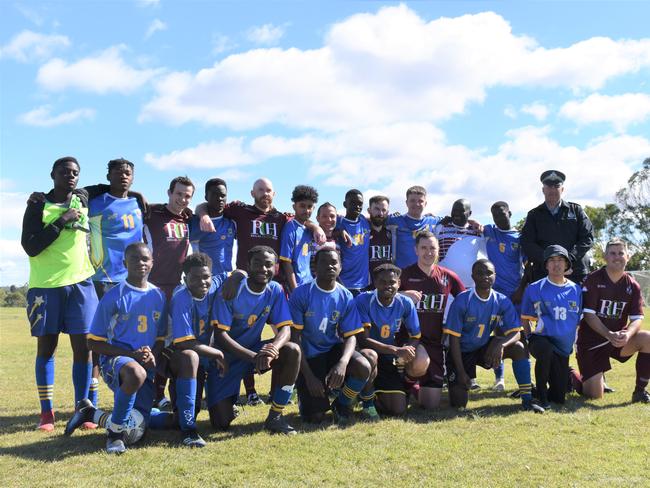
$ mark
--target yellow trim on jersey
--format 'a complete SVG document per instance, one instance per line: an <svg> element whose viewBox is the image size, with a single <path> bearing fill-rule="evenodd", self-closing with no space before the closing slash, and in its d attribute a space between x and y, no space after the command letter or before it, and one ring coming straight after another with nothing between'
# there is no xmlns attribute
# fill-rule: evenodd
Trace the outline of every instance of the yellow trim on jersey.
<svg viewBox="0 0 650 488"><path fill-rule="evenodd" d="M421 337L421 333L416 334L418 335L410 335L409 338L414 339L420 339Z"/></svg>
<svg viewBox="0 0 650 488"><path fill-rule="evenodd" d="M512 332L518 332L523 330L524 329L520 326L516 327L514 327L510 329L503 331L502 331L504 335L507 335Z"/></svg>
<svg viewBox="0 0 650 488"><path fill-rule="evenodd" d="M219 326L218 325L218 320L211 320L210 322L210 326L215 327Z"/></svg>
<svg viewBox="0 0 650 488"><path fill-rule="evenodd" d="M273 324L276 326L274 327L281 328L279 327L289 326L293 325L293 322L290 320L286 321L284 321L277 324Z"/></svg>
<svg viewBox="0 0 650 488"><path fill-rule="evenodd" d="M189 336L184 336L173 340L173 344L177 344L183 342L196 339L194 335L187 335Z"/></svg>
<svg viewBox="0 0 650 488"><path fill-rule="evenodd" d="M291 259L283 256L279 256L279 260L291 263L292 261Z"/></svg>
<svg viewBox="0 0 650 488"><path fill-rule="evenodd" d="M292 325L293 328L297 330L302 330L304 329L304 325L300 324L298 324L294 322Z"/></svg>
<svg viewBox="0 0 650 488"><path fill-rule="evenodd" d="M461 333L445 328L443 328L443 333L454 336L455 337L461 337Z"/></svg>
<svg viewBox="0 0 650 488"><path fill-rule="evenodd" d="M406 394L404 391L400 390L375 390L375 394L400 394L406 396Z"/></svg>
<svg viewBox="0 0 650 488"><path fill-rule="evenodd" d="M160 341L164 341L168 338L165 336L159 336L157 337L156 338L156 342Z"/></svg>
<svg viewBox="0 0 650 488"><path fill-rule="evenodd" d="M537 321L538 319L538 317L536 316L525 315L521 315L521 319L533 321Z"/></svg>
<svg viewBox="0 0 650 488"><path fill-rule="evenodd" d="M372 324L370 323L364 323L362 324L364 328L370 328Z"/></svg>
<svg viewBox="0 0 650 488"><path fill-rule="evenodd" d="M106 342L109 340L105 337L97 336L92 334L88 334L86 339L90 339L102 342Z"/></svg>
<svg viewBox="0 0 650 488"><path fill-rule="evenodd" d="M357 329L356 329L343 334L343 337L346 338L363 332L364 330L364 328L362 327Z"/></svg>
<svg viewBox="0 0 650 488"><path fill-rule="evenodd" d="M231 327L231 326L219 323L217 323L216 327L221 330L228 331L230 331Z"/></svg>

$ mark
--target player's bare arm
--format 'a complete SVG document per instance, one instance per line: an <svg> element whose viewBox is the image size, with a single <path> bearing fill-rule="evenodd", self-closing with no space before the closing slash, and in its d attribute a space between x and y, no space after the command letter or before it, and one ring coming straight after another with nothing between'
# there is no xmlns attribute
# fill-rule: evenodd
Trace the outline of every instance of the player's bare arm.
<svg viewBox="0 0 650 488"><path fill-rule="evenodd" d="M471 386L471 381L464 368L460 346L460 337L447 334L449 341L450 351L458 377L458 385L467 390L469 390Z"/></svg>
<svg viewBox="0 0 650 488"><path fill-rule="evenodd" d="M225 352L235 355L238 358L254 363L257 355L256 353L242 346L230 337L226 331L219 329L215 329L214 336L215 341L219 348Z"/></svg>

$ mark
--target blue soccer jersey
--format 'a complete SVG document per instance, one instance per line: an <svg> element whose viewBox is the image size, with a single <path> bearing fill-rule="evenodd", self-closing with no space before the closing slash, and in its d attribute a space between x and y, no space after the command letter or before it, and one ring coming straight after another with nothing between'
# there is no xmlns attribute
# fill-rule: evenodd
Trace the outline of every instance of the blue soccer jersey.
<svg viewBox="0 0 650 488"><path fill-rule="evenodd" d="M576 337L576 331L581 317L582 301L582 291L578 285L569 280L563 285L556 285L546 277L531 284L526 288L522 302L521 313L521 318L537 322L532 333L547 337L553 345L557 353L567 357L571 354Z"/></svg>
<svg viewBox="0 0 650 488"><path fill-rule="evenodd" d="M259 343L264 326L267 322L277 327L290 326L292 322L287 301L282 288L277 282L271 281L262 292L257 293L250 290L245 279L240 284L236 297L231 300L224 300L220 293L213 309L213 315L217 321L217 328L228 332L231 337L243 347L250 348Z"/></svg>
<svg viewBox="0 0 650 488"><path fill-rule="evenodd" d="M322 290L314 281L298 287L293 293L289 301L289 305L293 322L295 328L302 331L302 347L306 357L310 358L329 351L333 346L342 342L341 336L346 338L364 331L352 294L340 284L336 283L334 289L330 291Z"/></svg>
<svg viewBox="0 0 650 488"><path fill-rule="evenodd" d="M525 260L522 248L519 241L520 233L515 229L504 231L493 225L486 225L483 230L488 258L494 264L496 272L496 279L493 288L509 297L513 294L518 287L523 273L523 264Z"/></svg>
<svg viewBox="0 0 650 488"><path fill-rule="evenodd" d="M92 280L94 281L116 283L125 280L127 276L127 271L123 263L125 250L128 245L135 242L141 242L143 237L143 216L136 199L132 197L119 198L106 193L89 200L90 250L91 261L96 270Z"/></svg>
<svg viewBox="0 0 650 488"><path fill-rule="evenodd" d="M371 227L369 222L365 216L360 215L356 221L352 221L344 217L338 216L337 221L336 228L340 230L345 230L350 236L352 240L351 246L341 242L340 248L342 264L342 269L340 275L340 280L347 288L358 289L366 288L370 284L369 273L369 248Z"/></svg>
<svg viewBox="0 0 650 488"><path fill-rule="evenodd" d="M479 349L489 342L492 333L497 327L504 336L521 330L519 317L511 301L504 294L491 290L488 299L483 299L477 295L474 288L463 292L456 296L450 307L443 332L450 335L460 338L461 352L471 352Z"/></svg>
<svg viewBox="0 0 650 488"><path fill-rule="evenodd" d="M417 220L405 214L403 215L392 215L388 217L386 226L395 226L396 242L396 248L393 252L395 253L395 264L402 269L417 262L417 257L415 253L415 237L418 232L426 230L432 232L441 219L435 216L426 215Z"/></svg>
<svg viewBox="0 0 650 488"><path fill-rule="evenodd" d="M194 298L186 285L181 285L174 290L170 305L170 309L172 340L174 344L195 339L206 345L210 345L213 329L216 324L212 311L218 293L223 281L223 275L213 276L209 291L203 299Z"/></svg>
<svg viewBox="0 0 650 488"><path fill-rule="evenodd" d="M411 300L403 295L397 294L389 306L382 305L378 298L376 290L362 293L355 298L355 303L364 327L369 329L369 337L390 346L395 343L395 336L403 325L411 338L419 339L421 335L419 322L415 306Z"/></svg>
<svg viewBox="0 0 650 488"><path fill-rule="evenodd" d="M310 268L310 261L312 249L313 235L304 225L293 219L284 225L281 233L280 252L279 259L286 262L291 262L298 287L299 286L312 280Z"/></svg>
<svg viewBox="0 0 650 488"><path fill-rule="evenodd" d="M207 232L201 231L198 216L193 216L190 222L190 230L189 237L193 252L201 252L206 254L212 259L212 273L214 276L225 275L233 270L232 261L233 246L236 233L236 228L233 221L222 216L211 218L216 232Z"/></svg>
<svg viewBox="0 0 650 488"><path fill-rule="evenodd" d="M107 342L115 346L131 351L136 350L144 346L153 347L156 341L165 339L167 332L167 316L166 301L163 292L152 284L147 284L146 290L134 287L125 281L109 290L101 299L95 313L88 337L90 339Z"/></svg>

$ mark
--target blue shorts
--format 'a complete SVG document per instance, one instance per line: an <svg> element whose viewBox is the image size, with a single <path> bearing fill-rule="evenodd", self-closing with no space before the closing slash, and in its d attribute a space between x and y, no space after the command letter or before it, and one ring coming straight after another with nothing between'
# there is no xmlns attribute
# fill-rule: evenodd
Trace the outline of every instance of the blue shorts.
<svg viewBox="0 0 650 488"><path fill-rule="evenodd" d="M88 279L78 283L61 287L51 288L32 288L27 291L27 314L31 329L31 336L38 337L53 334L65 333L70 334L88 334L98 302L93 282Z"/></svg>
<svg viewBox="0 0 650 488"><path fill-rule="evenodd" d="M108 356L100 355L100 368L102 377L109 388L115 393L120 386L120 371L123 366L131 362L135 362L135 359L124 356ZM146 380L137 392L134 407L142 413L146 423L148 423L155 396L154 385L153 381L155 374L155 370L147 370L147 376Z"/></svg>
<svg viewBox="0 0 650 488"><path fill-rule="evenodd" d="M214 367L208 367L205 387L206 391L206 400L209 408L226 399L231 398L235 401L239 395L241 382L245 375L254 372L254 364L250 362L235 357L226 353L225 358L228 364L228 371L224 377L220 377L218 368ZM248 349L257 353L267 341L261 341Z"/></svg>

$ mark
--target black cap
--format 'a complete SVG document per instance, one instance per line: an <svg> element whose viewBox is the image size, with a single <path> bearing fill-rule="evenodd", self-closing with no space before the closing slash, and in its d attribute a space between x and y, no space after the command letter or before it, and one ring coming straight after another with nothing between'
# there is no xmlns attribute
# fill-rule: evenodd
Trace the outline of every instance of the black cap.
<svg viewBox="0 0 650 488"><path fill-rule="evenodd" d="M556 256L563 256L570 264L570 258L568 253L566 249L559 245L549 245L544 251L543 256L544 262L545 264L549 258Z"/></svg>
<svg viewBox="0 0 650 488"><path fill-rule="evenodd" d="M557 170L547 170L542 173L540 177L540 181L544 184L551 185L563 184L566 178L565 174Z"/></svg>

